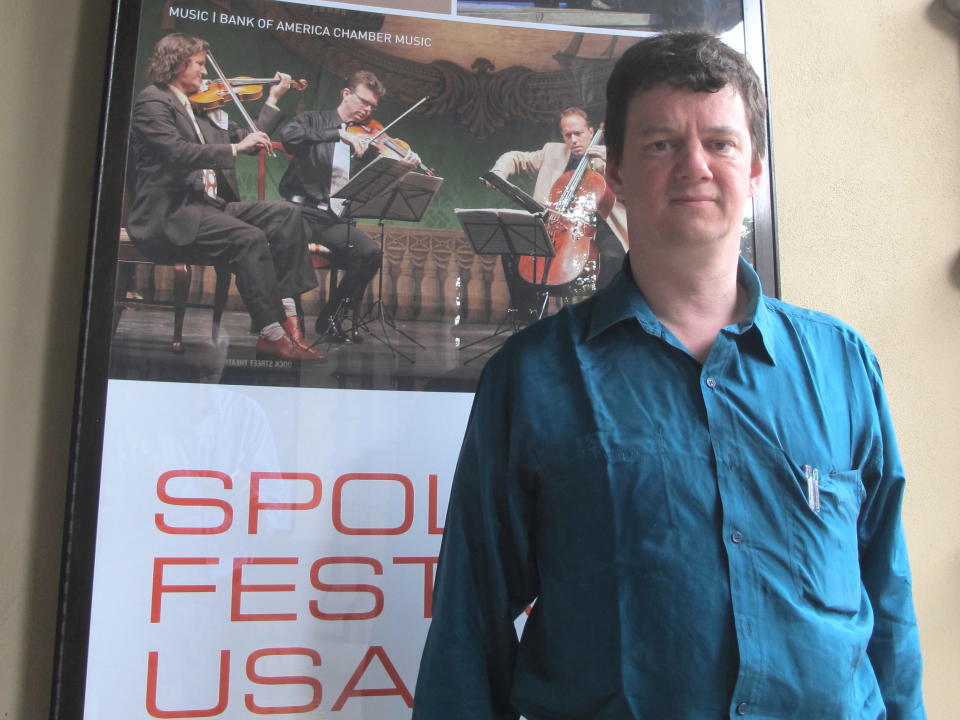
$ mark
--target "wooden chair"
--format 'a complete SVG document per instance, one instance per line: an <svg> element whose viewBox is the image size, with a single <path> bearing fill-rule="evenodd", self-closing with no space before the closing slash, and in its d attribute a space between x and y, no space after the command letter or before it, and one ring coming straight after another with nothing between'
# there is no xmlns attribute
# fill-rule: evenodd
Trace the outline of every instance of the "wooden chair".
<svg viewBox="0 0 960 720"><path fill-rule="evenodd" d="M182 338L183 326L193 272L193 265L172 260L168 262L158 262L145 257L133 243L125 228L121 228L118 253L118 276L113 329L116 330L123 310L127 308L172 308L174 312L174 327L171 351L178 354L185 352ZM174 277L172 303L128 298L127 294L131 287L137 264L172 267ZM212 337L215 344L219 341L220 324L230 288L231 274L227 269L214 266L216 271L216 282L212 309L213 313Z"/></svg>

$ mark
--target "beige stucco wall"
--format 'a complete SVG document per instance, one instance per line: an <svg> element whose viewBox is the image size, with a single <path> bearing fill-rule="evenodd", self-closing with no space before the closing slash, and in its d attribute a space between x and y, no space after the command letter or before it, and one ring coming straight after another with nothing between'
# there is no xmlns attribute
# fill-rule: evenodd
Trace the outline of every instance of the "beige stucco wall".
<svg viewBox="0 0 960 720"><path fill-rule="evenodd" d="M860 328L881 358L910 480L905 512L926 661L926 693L930 718L949 720L960 710L960 601L960 482L960 299L960 56L957 27L928 0L767 0L783 294L787 300L833 312ZM86 236L108 9L108 0L6 0L0 22L0 65L5 73L6 107L0 118L0 294L5 352L0 353L0 399L2 406L0 509L0 719L35 720L45 717L54 632L62 511Z"/></svg>
<svg viewBox="0 0 960 720"><path fill-rule="evenodd" d="M881 361L909 482L904 510L925 659L925 690L930 718L949 720L960 716L960 482L960 202L960 44L959 26L931 0L850 0L846 2L769 0L767 12L779 236L784 299L837 314L862 331Z"/></svg>

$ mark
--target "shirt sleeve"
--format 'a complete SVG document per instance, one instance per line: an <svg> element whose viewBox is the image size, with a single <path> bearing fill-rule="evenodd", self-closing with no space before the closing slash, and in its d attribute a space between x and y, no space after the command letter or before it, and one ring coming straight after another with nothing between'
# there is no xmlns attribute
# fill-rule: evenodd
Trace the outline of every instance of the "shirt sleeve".
<svg viewBox="0 0 960 720"><path fill-rule="evenodd" d="M332 143L340 140L340 125L338 121L335 125L324 126L321 120L322 116L318 113L304 112L294 117L281 128L280 138L287 152L295 155L309 150L311 146L323 143Z"/></svg>
<svg viewBox="0 0 960 720"><path fill-rule="evenodd" d="M531 538L535 498L518 461L519 445L511 426L510 387L502 352L488 363L480 380L453 482L433 597L433 617L420 666L412 720L515 720L519 714L509 705L518 643L514 621L539 592Z"/></svg>
<svg viewBox="0 0 960 720"><path fill-rule="evenodd" d="M921 656L917 624L913 606L911 580L905 540L901 520L901 508L904 486L904 475L877 361L871 355L869 362L872 374L877 424L875 429L872 455L864 470L863 478L866 494L859 525L861 575L874 612L874 627L867 650L885 703L888 720L921 720L926 717L921 692Z"/></svg>
<svg viewBox="0 0 960 720"><path fill-rule="evenodd" d="M536 176L543 164L544 149L531 152L519 151L509 151L500 156L492 168L491 171L506 179L516 175L527 177Z"/></svg>

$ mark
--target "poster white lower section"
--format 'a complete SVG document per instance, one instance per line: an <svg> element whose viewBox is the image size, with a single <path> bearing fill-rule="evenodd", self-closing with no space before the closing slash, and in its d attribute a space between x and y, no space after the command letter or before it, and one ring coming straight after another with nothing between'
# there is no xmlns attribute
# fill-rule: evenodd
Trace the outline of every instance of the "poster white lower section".
<svg viewBox="0 0 960 720"><path fill-rule="evenodd" d="M260 716L390 720L409 718L419 659L429 621L431 588L451 479L473 395L468 394L245 387L113 380L109 383L84 718L102 720L141 718L251 718Z"/></svg>

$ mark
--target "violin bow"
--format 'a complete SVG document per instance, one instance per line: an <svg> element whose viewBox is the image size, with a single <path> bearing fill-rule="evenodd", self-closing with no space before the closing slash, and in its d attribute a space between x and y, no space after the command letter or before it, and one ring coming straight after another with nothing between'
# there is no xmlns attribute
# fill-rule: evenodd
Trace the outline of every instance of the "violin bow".
<svg viewBox="0 0 960 720"><path fill-rule="evenodd" d="M214 69L237 108L246 122L250 131L255 133L259 131L254 121L244 107L240 99L218 64L208 47L206 55L207 60ZM271 156L275 156L272 146L267 152Z"/></svg>
<svg viewBox="0 0 960 720"><path fill-rule="evenodd" d="M429 95L424 97L398 116L392 121L370 138L370 143L374 142L383 134L402 119L413 111L418 107L429 99Z"/></svg>

